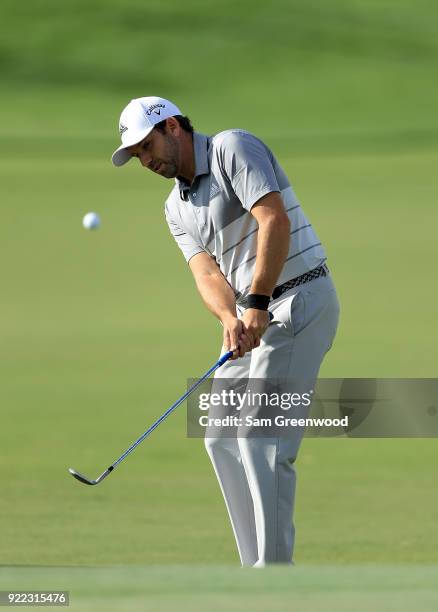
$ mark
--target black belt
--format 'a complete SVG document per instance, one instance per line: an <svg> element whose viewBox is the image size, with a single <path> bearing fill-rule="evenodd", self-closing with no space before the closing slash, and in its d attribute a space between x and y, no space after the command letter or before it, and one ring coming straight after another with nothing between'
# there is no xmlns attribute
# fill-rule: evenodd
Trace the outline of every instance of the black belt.
<svg viewBox="0 0 438 612"><path fill-rule="evenodd" d="M325 263L323 265L316 268L305 273L300 276L290 280L280 285L275 288L272 294L272 299L274 300L281 296L285 292L297 286L308 282L322 276L326 276L329 274L329 270Z"/></svg>

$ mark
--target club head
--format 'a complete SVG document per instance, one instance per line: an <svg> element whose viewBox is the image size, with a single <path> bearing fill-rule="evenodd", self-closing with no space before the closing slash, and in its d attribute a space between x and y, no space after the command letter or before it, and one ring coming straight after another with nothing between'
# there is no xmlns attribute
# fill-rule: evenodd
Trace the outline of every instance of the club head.
<svg viewBox="0 0 438 612"><path fill-rule="evenodd" d="M71 475L79 481L84 484L91 485L97 485L103 480L111 473L114 468L113 465L106 469L96 480L89 479L75 470L71 468L68 470Z"/></svg>
<svg viewBox="0 0 438 612"><path fill-rule="evenodd" d="M91 485L95 485L98 483L94 480L90 480L84 476L73 469L69 467L69 473L76 479L84 484Z"/></svg>

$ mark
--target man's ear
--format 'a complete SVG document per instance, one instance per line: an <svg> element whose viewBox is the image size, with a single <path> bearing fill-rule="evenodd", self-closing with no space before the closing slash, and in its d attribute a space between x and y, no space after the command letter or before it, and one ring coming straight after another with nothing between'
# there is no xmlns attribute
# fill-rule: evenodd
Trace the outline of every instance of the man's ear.
<svg viewBox="0 0 438 612"><path fill-rule="evenodd" d="M167 129L172 135L177 136L179 135L181 128L178 122L175 118L176 117L170 117L166 119L166 127Z"/></svg>

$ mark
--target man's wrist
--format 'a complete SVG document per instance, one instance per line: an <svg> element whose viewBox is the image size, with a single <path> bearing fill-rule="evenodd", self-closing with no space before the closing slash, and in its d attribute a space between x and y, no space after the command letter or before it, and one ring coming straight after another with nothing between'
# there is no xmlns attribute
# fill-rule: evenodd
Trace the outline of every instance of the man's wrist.
<svg viewBox="0 0 438 612"><path fill-rule="evenodd" d="M262 310L267 311L270 301L271 297L266 295L260 294L250 293L247 297L247 308L253 308L258 310Z"/></svg>
<svg viewBox="0 0 438 612"><path fill-rule="evenodd" d="M235 320L237 317L237 313L235 312L228 311L220 314L219 318L223 326L230 322Z"/></svg>

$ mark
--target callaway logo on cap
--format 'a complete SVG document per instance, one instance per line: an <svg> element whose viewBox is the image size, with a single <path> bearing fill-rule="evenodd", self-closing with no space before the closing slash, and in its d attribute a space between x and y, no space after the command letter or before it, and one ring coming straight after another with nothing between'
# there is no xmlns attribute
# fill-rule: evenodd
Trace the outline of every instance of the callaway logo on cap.
<svg viewBox="0 0 438 612"><path fill-rule="evenodd" d="M122 144L112 155L112 163L116 166L121 166L127 162L132 157L127 148L138 143L146 137L152 130L156 124L170 117L183 114L172 102L162 98L152 96L134 99L125 107L121 114L119 124L119 128Z"/></svg>

